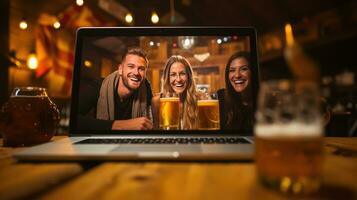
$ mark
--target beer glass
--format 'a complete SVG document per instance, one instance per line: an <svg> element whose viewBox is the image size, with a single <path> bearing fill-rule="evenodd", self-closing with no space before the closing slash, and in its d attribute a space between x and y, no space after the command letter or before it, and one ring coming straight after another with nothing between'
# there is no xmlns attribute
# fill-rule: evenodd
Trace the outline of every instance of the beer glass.
<svg viewBox="0 0 357 200"><path fill-rule="evenodd" d="M216 93L203 93L199 98L198 103L197 101L198 111L198 129L201 130L219 130L220 128L220 121L219 104L218 97Z"/></svg>
<svg viewBox="0 0 357 200"><path fill-rule="evenodd" d="M307 194L315 192L319 189L321 179L323 156L323 130L319 102L319 90L317 84L309 82L294 82L286 80L264 82L261 86L258 102L258 109L256 114L255 135L256 154L255 158L258 177L260 181L263 185L288 194Z"/></svg>
<svg viewBox="0 0 357 200"><path fill-rule="evenodd" d="M175 93L167 93L162 95L160 98L159 124L159 128L165 130L173 130L178 129L179 125L180 117L180 104L178 95Z"/></svg>
<svg viewBox="0 0 357 200"><path fill-rule="evenodd" d="M49 141L54 134L55 129L60 119L59 112L56 105L51 101L47 95L46 89L37 87L20 87L14 89L8 102L4 104L0 112L0 128L1 128L4 141L4 146L29 146Z"/></svg>

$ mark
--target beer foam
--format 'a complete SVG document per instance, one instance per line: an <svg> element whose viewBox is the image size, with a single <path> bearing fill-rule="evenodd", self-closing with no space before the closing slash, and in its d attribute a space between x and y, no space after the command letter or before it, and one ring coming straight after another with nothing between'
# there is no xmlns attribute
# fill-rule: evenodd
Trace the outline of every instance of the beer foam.
<svg viewBox="0 0 357 200"><path fill-rule="evenodd" d="M218 102L218 100L198 100L197 104L198 102L198 105L216 105Z"/></svg>
<svg viewBox="0 0 357 200"><path fill-rule="evenodd" d="M214 99L211 99L207 100L198 100L198 102L217 102L219 100Z"/></svg>
<svg viewBox="0 0 357 200"><path fill-rule="evenodd" d="M160 101L179 101L179 98L177 97L164 97L160 98Z"/></svg>
<svg viewBox="0 0 357 200"><path fill-rule="evenodd" d="M254 129L255 129L255 135L261 137L267 138L276 137L282 138L291 137L315 137L322 136L323 134L323 130L322 125L318 123L314 124L306 124L295 122L297 123L281 124L266 125L264 124L256 125Z"/></svg>

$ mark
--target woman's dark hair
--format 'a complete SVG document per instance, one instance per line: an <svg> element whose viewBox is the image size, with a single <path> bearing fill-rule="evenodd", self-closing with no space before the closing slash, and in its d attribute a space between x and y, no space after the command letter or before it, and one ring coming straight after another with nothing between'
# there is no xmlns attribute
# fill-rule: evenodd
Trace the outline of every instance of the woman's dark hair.
<svg viewBox="0 0 357 200"><path fill-rule="evenodd" d="M252 99L251 95L252 95L251 86L253 78L250 78L248 87L244 91L240 93L236 92L229 80L229 71L231 64L235 59L239 58L243 58L247 60L249 68L252 71L250 53L245 51L241 51L233 54L229 59L226 66L225 73L225 84L226 88L224 94L224 109L226 114L225 125L226 129L231 129L248 130L252 129L253 121L253 116ZM255 73L251 73L252 75Z"/></svg>

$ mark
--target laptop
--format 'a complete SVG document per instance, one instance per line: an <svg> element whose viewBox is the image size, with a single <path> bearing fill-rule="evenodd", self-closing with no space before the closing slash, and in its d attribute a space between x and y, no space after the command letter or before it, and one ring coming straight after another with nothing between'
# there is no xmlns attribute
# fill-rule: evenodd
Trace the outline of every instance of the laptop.
<svg viewBox="0 0 357 200"><path fill-rule="evenodd" d="M257 53L257 38L255 29L251 27L90 27L78 29L76 35L75 60L72 89L69 137L31 147L15 153L14 157L21 161L72 161L160 160L184 161L215 160L252 160L254 152L253 127L259 81L259 71ZM200 118L202 113L210 114L209 107L200 107L195 118L184 121L182 116L188 116L189 110L184 111L181 105L176 109L163 111L162 106L157 113L151 109L155 107L150 99L163 97L161 91L165 73L164 69L171 57L178 55L190 64L192 71L191 77L184 73L168 74L180 79L187 76L196 82L196 92L213 94L219 90L226 87L225 80L226 66L229 58L237 52L247 52L250 56L250 74L248 98L251 112L243 113L242 117L252 122L249 126L243 129L239 128L236 121L232 120L229 128L221 121L227 119L221 108L230 106L224 101L219 99L219 106L220 112L217 120L210 120L214 124L208 125L185 126L193 121L202 122ZM139 60L144 61L145 69L137 68L138 74L140 70L147 70L145 75L140 77L140 87L145 84L147 105L149 109L145 111L145 117L149 125L133 130L131 126L125 124L118 130L112 130L118 113L123 121L128 114L113 109L133 107L135 99L126 104L117 88L126 81L119 79L128 75L127 84L137 84L139 78L125 74L124 67L129 67L122 64L121 73L116 84L107 84L115 89L113 93L104 102L114 98L114 107L102 109L98 102L101 97L102 88L107 77L115 73L123 62L127 62L128 57L122 57L132 47L139 48L146 53L147 60L140 56ZM166 115L176 114L180 113L179 125L170 127L160 123ZM99 112L103 111L114 117L107 119L97 118ZM153 119L158 112L159 116L158 121ZM240 80L235 80L237 84L241 84ZM139 91L134 88L132 94ZM182 87L182 83L174 86ZM216 99L211 95L212 100Z"/></svg>

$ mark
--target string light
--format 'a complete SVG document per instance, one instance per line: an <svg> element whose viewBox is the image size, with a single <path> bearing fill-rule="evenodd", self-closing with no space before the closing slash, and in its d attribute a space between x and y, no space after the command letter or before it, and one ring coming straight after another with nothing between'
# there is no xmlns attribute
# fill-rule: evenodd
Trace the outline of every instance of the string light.
<svg viewBox="0 0 357 200"><path fill-rule="evenodd" d="M222 40L221 39L217 39L217 43L220 44L222 43Z"/></svg>
<svg viewBox="0 0 357 200"><path fill-rule="evenodd" d="M84 1L82 0L76 0L76 4L79 6L82 6L84 3Z"/></svg>
<svg viewBox="0 0 357 200"><path fill-rule="evenodd" d="M130 24L131 23L133 22L133 17L131 13L127 13L125 17L125 21Z"/></svg>
<svg viewBox="0 0 357 200"><path fill-rule="evenodd" d="M151 20L153 24L157 24L159 21L159 17L155 11L153 13L152 11Z"/></svg>
<svg viewBox="0 0 357 200"><path fill-rule="evenodd" d="M28 27L28 25L25 19L22 19L19 24L19 28L23 30L27 29Z"/></svg>
<svg viewBox="0 0 357 200"><path fill-rule="evenodd" d="M31 53L28 58L27 60L27 64L28 68L32 69L36 69L38 66L38 60L36 56L36 54L32 53Z"/></svg>
<svg viewBox="0 0 357 200"><path fill-rule="evenodd" d="M56 21L53 25L53 26L55 29L59 29L61 26L60 22L58 21Z"/></svg>

